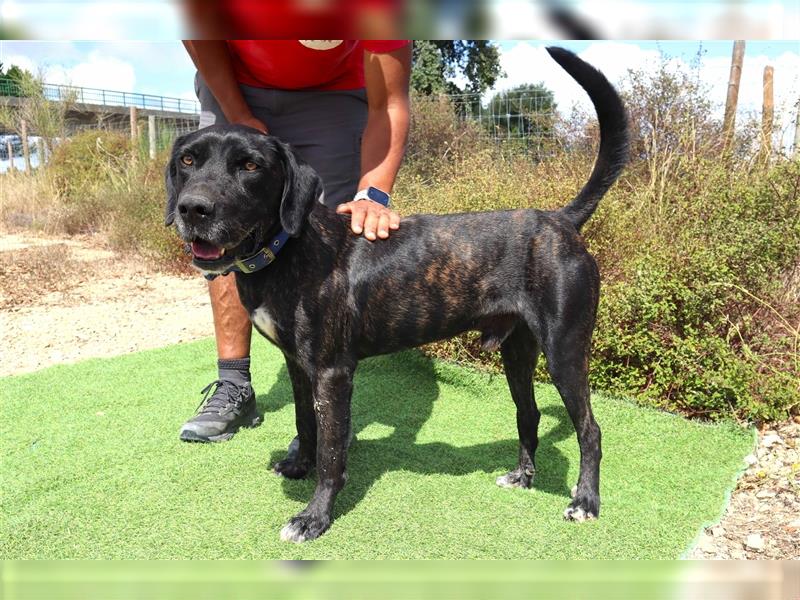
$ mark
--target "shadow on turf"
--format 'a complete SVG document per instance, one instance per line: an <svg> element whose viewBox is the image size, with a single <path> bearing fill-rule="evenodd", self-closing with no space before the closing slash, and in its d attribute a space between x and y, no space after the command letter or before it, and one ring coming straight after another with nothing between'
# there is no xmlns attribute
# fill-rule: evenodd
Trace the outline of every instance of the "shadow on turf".
<svg viewBox="0 0 800 600"><path fill-rule="evenodd" d="M354 385L352 411L355 439L348 454L348 482L338 497L334 517L346 514L360 502L374 483L387 471L401 470L422 474L463 475L479 471L500 475L516 466L519 439L513 438L466 447L458 447L439 442L417 443L416 436L432 414L433 404L439 396L439 388L432 360L417 351L403 354L403 360L393 360L391 355L360 362ZM568 460L554 444L574 435L573 425L562 405L548 405L540 408L543 415L554 417L558 422L542 435L541 430L536 457L537 471L533 488L568 498L571 485L567 482ZM257 396L258 407L266 414L278 411L291 401L292 393L285 365L267 394ZM285 494L293 500L303 502L310 500L315 484L314 473L304 481L282 480ZM358 433L373 422L394 428L390 436L381 439L359 440ZM507 391L509 430L516 430L513 403ZM285 450L272 452L269 461L269 467L285 457ZM493 478L487 477L487 485L494 485Z"/></svg>

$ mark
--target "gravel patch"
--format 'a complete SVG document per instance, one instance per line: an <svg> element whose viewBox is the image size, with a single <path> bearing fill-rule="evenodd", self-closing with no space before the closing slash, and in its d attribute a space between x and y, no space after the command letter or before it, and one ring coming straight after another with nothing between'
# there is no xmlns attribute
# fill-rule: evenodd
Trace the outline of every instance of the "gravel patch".
<svg viewBox="0 0 800 600"><path fill-rule="evenodd" d="M695 559L800 559L800 416L790 421L772 425L759 432L759 442L756 452L746 458L748 466L732 495L730 503L720 523L706 528L689 557Z"/></svg>

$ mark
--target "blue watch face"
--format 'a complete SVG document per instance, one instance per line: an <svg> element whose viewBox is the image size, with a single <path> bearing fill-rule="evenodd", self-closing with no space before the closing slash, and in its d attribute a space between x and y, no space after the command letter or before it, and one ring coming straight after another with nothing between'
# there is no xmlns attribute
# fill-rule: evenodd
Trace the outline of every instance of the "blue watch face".
<svg viewBox="0 0 800 600"><path fill-rule="evenodd" d="M370 199L383 205L384 206L388 206L390 198L388 194L377 188L373 187L368 187L367 194Z"/></svg>

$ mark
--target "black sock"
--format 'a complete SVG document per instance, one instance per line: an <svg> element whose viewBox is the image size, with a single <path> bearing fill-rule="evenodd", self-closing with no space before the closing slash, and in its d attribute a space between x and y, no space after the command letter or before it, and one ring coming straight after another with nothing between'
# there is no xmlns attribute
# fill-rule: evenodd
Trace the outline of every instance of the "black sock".
<svg viewBox="0 0 800 600"><path fill-rule="evenodd" d="M219 379L233 382L241 387L251 382L250 369L250 357L238 359L218 359L218 367Z"/></svg>

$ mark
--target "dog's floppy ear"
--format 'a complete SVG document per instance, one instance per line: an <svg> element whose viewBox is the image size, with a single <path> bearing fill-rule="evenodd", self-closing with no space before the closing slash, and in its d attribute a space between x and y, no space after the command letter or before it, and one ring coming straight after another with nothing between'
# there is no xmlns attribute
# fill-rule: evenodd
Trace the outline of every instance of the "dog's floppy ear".
<svg viewBox="0 0 800 600"><path fill-rule="evenodd" d="M292 237L298 236L306 219L311 211L314 203L321 197L324 188L321 178L310 166L297 160L291 148L286 144L276 140L277 147L284 169L284 183L279 214L282 227Z"/></svg>

